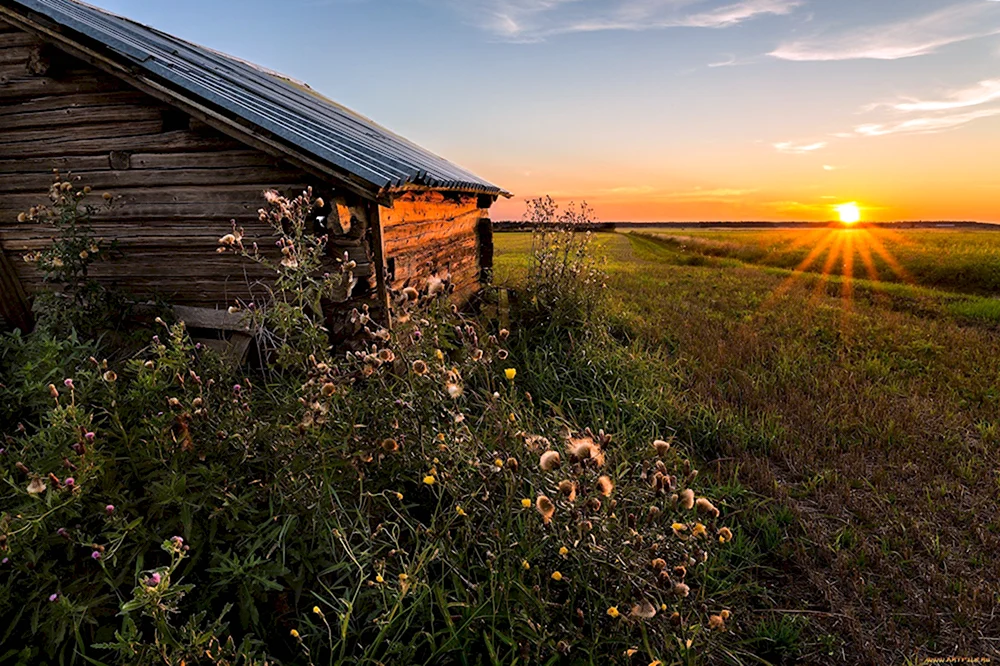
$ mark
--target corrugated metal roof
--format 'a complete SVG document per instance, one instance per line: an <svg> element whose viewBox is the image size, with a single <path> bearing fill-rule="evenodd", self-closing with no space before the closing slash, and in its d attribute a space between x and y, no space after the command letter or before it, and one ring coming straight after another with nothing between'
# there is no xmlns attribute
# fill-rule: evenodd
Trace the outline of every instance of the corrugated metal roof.
<svg viewBox="0 0 1000 666"><path fill-rule="evenodd" d="M98 42L116 54L179 89L264 130L321 161L348 172L382 190L410 185L509 196L503 189L391 132L370 120L320 95L303 84L236 58L199 46L75 0L12 0L13 4L46 16L57 24Z"/></svg>

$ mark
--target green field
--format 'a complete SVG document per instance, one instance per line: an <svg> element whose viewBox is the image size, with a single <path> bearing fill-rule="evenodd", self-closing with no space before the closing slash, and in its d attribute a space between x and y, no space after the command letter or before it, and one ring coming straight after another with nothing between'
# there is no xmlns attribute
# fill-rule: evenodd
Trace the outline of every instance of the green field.
<svg viewBox="0 0 1000 666"><path fill-rule="evenodd" d="M1000 649L1000 520L997 508L1000 488L1000 300L989 296L1000 292L1000 235L987 232L875 232L822 230L599 234L596 245L607 259L609 303L604 314L615 338L634 356L656 360L653 382L662 396L657 407L726 495L740 528L729 564L736 591L741 647L774 662L798 659L808 663L919 663L918 656L994 656ZM530 234L497 235L497 282L519 286L529 264Z"/></svg>

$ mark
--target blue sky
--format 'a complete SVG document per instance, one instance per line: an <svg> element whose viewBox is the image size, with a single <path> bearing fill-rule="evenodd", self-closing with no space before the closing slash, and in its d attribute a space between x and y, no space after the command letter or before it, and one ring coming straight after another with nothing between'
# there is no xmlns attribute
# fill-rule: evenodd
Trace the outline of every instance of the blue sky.
<svg viewBox="0 0 1000 666"><path fill-rule="evenodd" d="M518 216L524 197L550 192L562 200L588 198L604 219L826 219L833 204L857 200L870 218L974 218L1000 221L1000 74L1000 2L989 0L406 0L173 0L92 0L108 10L288 74L407 137L516 192L517 199L500 205L493 217Z"/></svg>

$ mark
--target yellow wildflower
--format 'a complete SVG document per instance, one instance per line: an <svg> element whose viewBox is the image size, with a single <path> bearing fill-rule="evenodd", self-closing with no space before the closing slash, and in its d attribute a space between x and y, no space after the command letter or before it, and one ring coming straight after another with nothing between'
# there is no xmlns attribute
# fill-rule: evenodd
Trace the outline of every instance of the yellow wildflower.
<svg viewBox="0 0 1000 666"><path fill-rule="evenodd" d="M322 616L323 614L321 610L318 606L314 606L312 610L313 613L319 616Z"/></svg>
<svg viewBox="0 0 1000 666"><path fill-rule="evenodd" d="M505 375L508 380L513 381L515 378L517 372L515 368L507 368L505 371Z"/></svg>
<svg viewBox="0 0 1000 666"><path fill-rule="evenodd" d="M553 580L557 582L558 582L562 580L562 576L561 572L557 571L556 571L551 574L552 581Z"/></svg>
<svg viewBox="0 0 1000 666"><path fill-rule="evenodd" d="M405 573L400 573L398 577L401 582L404 582L408 580L408 575Z"/></svg>
<svg viewBox="0 0 1000 666"><path fill-rule="evenodd" d="M294 638L298 639L300 636L299 632L295 629L290 630L290 635Z"/></svg>
<svg viewBox="0 0 1000 666"><path fill-rule="evenodd" d="M559 553L561 556L565 556L568 554L569 550L564 546L560 548Z"/></svg>
<svg viewBox="0 0 1000 666"><path fill-rule="evenodd" d="M532 501L528 498L524 498L521 500L521 504L523 508L530 508L532 505Z"/></svg>
<svg viewBox="0 0 1000 666"><path fill-rule="evenodd" d="M434 484L436 480L434 476L432 475L426 475L423 479L423 483L427 485L434 485Z"/></svg>
<svg viewBox="0 0 1000 666"><path fill-rule="evenodd" d="M395 495L397 500L401 501L403 498L403 494L399 492L396 492Z"/></svg>
<svg viewBox="0 0 1000 666"><path fill-rule="evenodd" d="M733 534L731 530L727 527L723 527L719 529L719 539L720 543L725 543L733 539Z"/></svg>
<svg viewBox="0 0 1000 666"><path fill-rule="evenodd" d="M676 522L672 524L672 528L676 536L680 536L682 532L687 531L687 525L682 523Z"/></svg>
<svg viewBox="0 0 1000 666"><path fill-rule="evenodd" d="M463 517L467 516L467 514L461 506L456 506L456 512L459 516L463 516Z"/></svg>
<svg viewBox="0 0 1000 666"><path fill-rule="evenodd" d="M501 468L505 465L502 459L498 458L496 459L495 459L494 463L496 467Z"/></svg>
<svg viewBox="0 0 1000 666"><path fill-rule="evenodd" d="M616 606L610 606L607 611L607 615L613 618L617 618L620 616L620 612Z"/></svg>
<svg viewBox="0 0 1000 666"><path fill-rule="evenodd" d="M382 575L376 575L375 579L376 583L380 584L384 583L384 579Z"/></svg>
<svg viewBox="0 0 1000 666"><path fill-rule="evenodd" d="M526 560L522 560L522 561L521 565L524 570L529 570L530 568L530 563Z"/></svg>
<svg viewBox="0 0 1000 666"><path fill-rule="evenodd" d="M697 522L692 530L692 534L696 537L700 537L706 534L707 531L705 525L699 522Z"/></svg>

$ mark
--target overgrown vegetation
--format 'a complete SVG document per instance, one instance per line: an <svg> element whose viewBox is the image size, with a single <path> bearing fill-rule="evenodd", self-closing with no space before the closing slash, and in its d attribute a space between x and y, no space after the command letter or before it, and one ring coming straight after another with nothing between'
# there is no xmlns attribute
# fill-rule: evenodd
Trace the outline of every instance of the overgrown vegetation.
<svg viewBox="0 0 1000 666"><path fill-rule="evenodd" d="M350 261L318 273L321 242L305 233L305 219L315 202L308 191L291 202L271 192L261 218L272 222L282 254L269 301L236 305L263 331L267 371L239 368L192 342L183 323L158 319L145 348L124 360L107 336L71 337L43 325L33 334L0 337L4 430L0 467L5 491L0 502L0 662L20 664L509 663L694 663L736 652L729 632L741 619L730 612L730 550L742 539L725 525L728 498L706 495L686 446L671 437L671 418L651 394L657 357L636 355L600 322L600 273L573 237L538 246L532 269L553 279L541 298L513 298L512 333L485 316L470 320L448 303L446 282L395 295L396 326L388 332L361 309L353 313L365 348L346 355L326 347L321 298L351 273ZM220 239L220 249L261 259L236 227Z"/></svg>
<svg viewBox="0 0 1000 666"><path fill-rule="evenodd" d="M117 243L98 237L90 225L92 216L98 208L89 201L94 198L91 188L80 183L80 179L69 174L64 177L55 170L54 181L48 192L48 201L18 215L18 222L33 221L50 228L55 234L49 247L24 255L24 261L35 265L53 289L39 296L36 309L43 328L68 334L77 332L90 337L118 330L128 314L124 299L121 295L103 288L90 276L90 269L95 263L112 260L118 253ZM114 206L114 196L106 192L102 196L104 208Z"/></svg>

